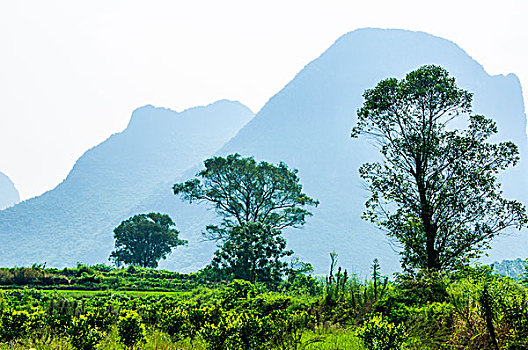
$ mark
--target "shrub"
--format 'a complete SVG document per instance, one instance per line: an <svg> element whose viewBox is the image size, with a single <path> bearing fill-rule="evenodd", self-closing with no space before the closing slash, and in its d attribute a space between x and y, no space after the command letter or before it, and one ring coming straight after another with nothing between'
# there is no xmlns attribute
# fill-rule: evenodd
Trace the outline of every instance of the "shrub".
<svg viewBox="0 0 528 350"><path fill-rule="evenodd" d="M228 309L234 308L242 303L246 303L252 298L259 294L259 292L256 286L250 282L236 279L226 287L221 296L222 300L221 302L222 306Z"/></svg>
<svg viewBox="0 0 528 350"><path fill-rule="evenodd" d="M297 349L302 343L301 341L304 331L310 328L315 322L315 317L310 315L305 311L285 312L283 311L273 314L272 319L272 329L273 333L272 340L274 345L281 349Z"/></svg>
<svg viewBox="0 0 528 350"><path fill-rule="evenodd" d="M406 324L408 332L414 338L419 339L423 348L431 347L432 348L436 348L438 344L446 343L449 339L453 330L453 321L454 307L449 303L438 303L434 302L423 306L417 307L413 307L409 309L410 315Z"/></svg>
<svg viewBox="0 0 528 350"><path fill-rule="evenodd" d="M118 335L122 343L128 348L133 348L137 344L145 340L145 328L141 321L141 319L137 312L128 310L124 315L119 318L117 326L118 330Z"/></svg>
<svg viewBox="0 0 528 350"><path fill-rule="evenodd" d="M206 322L200 331L202 337L206 343L207 350L218 350L223 349L240 350L253 349L251 350L270 349L269 345L272 335L272 324L268 317L261 317L250 311L238 311L231 310L227 311L222 311L218 318L218 323Z"/></svg>
<svg viewBox="0 0 528 350"><path fill-rule="evenodd" d="M181 339L188 335L189 332L188 315L186 311L179 308L174 309L165 311L162 315L161 326L162 330L169 335L175 340Z"/></svg>
<svg viewBox="0 0 528 350"><path fill-rule="evenodd" d="M70 338L70 342L73 348L79 350L94 350L97 344L99 343L103 336L102 332L94 326L90 319L85 315L81 315L74 318L70 327L68 331Z"/></svg>
<svg viewBox="0 0 528 350"><path fill-rule="evenodd" d="M9 309L5 309L0 317L0 340L3 342L8 342L15 339L23 338L27 333L29 329L29 325L30 315L27 311L20 311Z"/></svg>
<svg viewBox="0 0 528 350"><path fill-rule="evenodd" d="M358 329L357 332L358 337L362 340L366 348L370 350L395 350L404 349L404 342L407 336L403 323L397 326L387 321L379 314L372 316L364 322L363 326Z"/></svg>

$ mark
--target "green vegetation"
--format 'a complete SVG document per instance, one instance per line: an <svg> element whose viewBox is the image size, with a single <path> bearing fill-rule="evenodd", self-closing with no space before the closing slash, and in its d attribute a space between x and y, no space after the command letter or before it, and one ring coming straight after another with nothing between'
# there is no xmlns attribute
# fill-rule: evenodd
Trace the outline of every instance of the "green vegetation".
<svg viewBox="0 0 528 350"><path fill-rule="evenodd" d="M174 194L181 195L184 200L192 201L207 201L214 205L216 211L222 218L222 225L207 225L207 230L213 239L221 239L226 229L237 226L242 226L251 222L259 222L270 226L276 229L282 229L288 227L296 227L304 225L306 216L311 216L310 212L303 208L308 205L317 206L319 202L311 198L302 192L302 187L297 176L297 170L291 170L282 162L275 166L264 161L257 163L252 157L242 158L238 153L225 157L214 157L204 161L205 169L196 174L198 178L173 186Z"/></svg>
<svg viewBox="0 0 528 350"><path fill-rule="evenodd" d="M317 206L319 202L304 194L296 170L291 170L282 162L276 166L263 161L258 164L252 157L242 158L238 153L225 157L214 157L204 161L205 169L196 174L198 178L172 186L174 193L189 201L205 201L211 203L222 220L220 225L208 225L206 229L208 238L220 242L210 267L213 273L231 279L243 279L253 282L263 282L269 285L278 284L285 273L287 265L282 258L292 255L292 251L286 250L286 241L281 235L281 230L288 227L299 227L305 224L305 218L312 215L304 206Z"/></svg>
<svg viewBox="0 0 528 350"><path fill-rule="evenodd" d="M262 282L270 285L276 285L280 283L284 274L287 270L288 264L282 259L293 254L292 250L286 250L286 241L281 235L281 231L259 222L255 223L251 222L240 226L236 226L228 229L222 245L215 253L211 264L211 268L216 271L227 279L243 279L252 282Z"/></svg>
<svg viewBox="0 0 528 350"><path fill-rule="evenodd" d="M165 259L167 255L171 253L172 249L178 246L186 244L188 242L178 238L178 231L174 229L174 223L168 215L164 215L157 213L144 214L136 215L122 222L119 226L114 229L115 249L110 256L110 260L114 261L117 265L123 264L131 264L146 267L157 268L159 259Z"/></svg>
<svg viewBox="0 0 528 350"><path fill-rule="evenodd" d="M495 273L493 267L469 265L470 259L479 255L492 237L508 226L524 226L527 220L524 208L519 202L502 199L496 174L518 160L517 149L512 143L489 144L485 140L497 131L491 120L470 114L471 94L456 87L453 79L440 67L426 65L400 81L389 78L366 92L355 133L373 134L381 141L384 163L365 164L359 172L369 183L373 195L368 202L366 216L388 230L388 234L402 243L402 265L405 271L391 280L381 274L379 260L373 259L371 279L362 279L337 266L337 253L331 252L329 276L315 278L310 264L294 259L288 263L283 259L292 255L281 232L282 228L303 226L310 213L303 207L319 203L303 193L295 172L282 163L277 166L236 155L208 159L197 179L174 185L173 191L189 201L206 201L212 203L221 218L221 224L207 226L208 237L220 242L211 264L196 273L188 275L150 269L174 247L182 243L169 216L159 214L137 215L125 221L115 230L116 250L112 255L114 262L129 264L125 269L103 265L87 266L80 264L74 269L47 269L42 267L0 269L0 349L187 349L221 350L308 349L410 350L427 349L528 349L528 271L515 279ZM445 129L447 122L462 113L469 113L469 129L461 131ZM505 263L500 267L523 266L519 261Z"/></svg>
<svg viewBox="0 0 528 350"><path fill-rule="evenodd" d="M436 271L456 268L462 263L467 263L468 259L478 257L483 249L489 247L489 241L508 227L522 228L528 221L524 206L517 201L504 199L496 175L519 161L519 152L517 146L511 142L490 143L486 140L498 132L495 122L481 115L471 114L472 94L456 86L454 78L442 67L429 65L407 74L401 81L391 78L382 81L374 88L364 92L364 105L358 110L358 122L352 133L353 138L363 133L373 137L378 144L383 158L383 163L367 163L360 167L360 176L370 185L371 197L366 203L367 209L363 216L387 230L387 234L403 246L401 262L404 269L431 269ZM467 117L467 129L451 129L451 123L462 115Z"/></svg>
<svg viewBox="0 0 528 350"><path fill-rule="evenodd" d="M268 290L264 285L238 280L209 287L198 286L186 294L160 293L149 295L134 295L116 291L94 294L69 294L26 289L0 291L0 349L26 349L30 347L41 349L172 349L445 349L459 346L466 349L525 349L528 345L528 273L522 282L494 274L490 267L466 268L455 273L400 275L393 281L389 281L373 268L373 279L363 281L334 265L332 274L323 279L313 280L317 289L312 295L305 289L288 287L286 281L275 291Z"/></svg>
<svg viewBox="0 0 528 350"><path fill-rule="evenodd" d="M162 270L147 269L132 265L126 268L117 269L106 265L87 266L79 263L77 268L66 268L62 269L46 268L36 265L30 268L17 267L13 268L0 268L0 287L12 289L26 287L42 289L53 289L73 292L80 291L85 294L89 291L107 291L105 290L144 292L153 293L157 291L163 292L190 291L200 286L208 287L216 282L210 282L205 272L190 274L183 274Z"/></svg>

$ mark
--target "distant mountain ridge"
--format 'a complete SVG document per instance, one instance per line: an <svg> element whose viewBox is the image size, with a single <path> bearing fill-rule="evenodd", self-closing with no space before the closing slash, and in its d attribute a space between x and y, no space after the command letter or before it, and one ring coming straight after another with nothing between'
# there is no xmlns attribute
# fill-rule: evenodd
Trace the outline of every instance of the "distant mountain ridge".
<svg viewBox="0 0 528 350"><path fill-rule="evenodd" d="M16 204L20 201L20 197L17 189L14 184L8 176L1 172L0 173L0 210L10 207Z"/></svg>
<svg viewBox="0 0 528 350"><path fill-rule="evenodd" d="M78 261L92 263L105 261L113 245L112 229L124 219L130 208L147 196L162 183L202 160L221 146L252 118L253 114L248 108L237 102L222 100L207 106L192 108L180 113L168 109L145 106L134 111L128 126L123 132L115 134L99 145L86 152L77 162L65 180L54 189L40 196L0 212L0 264L4 266L47 262L51 266L73 265Z"/></svg>
<svg viewBox="0 0 528 350"><path fill-rule="evenodd" d="M362 163L379 159L378 151L363 139L350 139L350 132L356 120L356 110L362 104L362 92L388 77L400 77L424 64L440 64L455 76L460 86L474 93L474 110L496 120L499 128L497 140L510 139L519 146L522 160L516 168L507 171L502 178L506 196L527 202L528 141L525 133L526 119L519 81L515 75L491 76L474 60L453 42L424 33L399 30L361 29L344 35L319 57L311 62L265 105L248 124L228 137L214 149L190 155L179 147L177 165L170 169L162 166L172 157L165 144L152 144L146 153L161 161L151 162L146 158L140 167L133 155L145 149L140 143L146 125L159 123L157 117L145 118L135 113L129 125L131 131L118 148L130 150L117 157L106 141L92 150L93 157L83 156L67 178L53 193L68 192L66 199L46 199L46 206L34 210L21 204L0 213L0 237L3 241L11 237L24 242L21 246L11 242L7 248L0 246L0 265L23 264L46 261L60 265L78 261L90 263L105 261L112 246L111 228L122 219L139 212L157 211L171 214L183 238L189 239L189 247L177 249L160 267L192 272L209 262L215 244L201 242L201 232L207 224L215 220L214 212L206 207L183 203L169 190L172 183L193 177L204 159L214 154L221 155L236 153L272 162L284 161L292 168L297 168L305 193L321 202L304 228L285 232L290 246L303 260L313 263L318 273L326 272L331 250L339 253L339 264L352 272L367 273L372 259L378 258L386 274L398 270L399 264L395 249L380 230L360 218L368 192L358 177L358 168ZM502 260L528 255L526 232L497 240L489 259ZM117 174L112 170L114 185L101 189L98 199L76 190L76 180L98 188L107 168L125 170ZM110 218L98 215L109 198L117 198L120 209ZM40 226L40 219L48 217L45 240L36 234L24 235L24 229ZM65 205L70 208L82 207L74 216L61 214ZM193 137L194 145L185 144L186 149L194 150L205 139ZM127 183L125 194L114 184ZM168 134L174 131L166 124L162 129ZM42 248L36 252L29 251L42 242ZM209 124L195 125L197 131ZM16 226L11 225L12 220L19 220ZM136 180L132 174L142 174Z"/></svg>

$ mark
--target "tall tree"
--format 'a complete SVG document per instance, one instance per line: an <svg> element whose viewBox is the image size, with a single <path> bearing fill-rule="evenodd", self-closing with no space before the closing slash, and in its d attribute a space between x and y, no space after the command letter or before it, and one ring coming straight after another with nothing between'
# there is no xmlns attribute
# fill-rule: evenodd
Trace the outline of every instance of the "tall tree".
<svg viewBox="0 0 528 350"><path fill-rule="evenodd" d="M296 170L291 170L282 162L275 166L264 161L257 163L252 157L242 158L238 153L225 157L215 157L205 160L205 169L199 172L196 179L174 185L174 195L181 195L183 200L194 201L205 201L213 204L222 221L220 225L210 225L206 227L209 238L221 242L211 264L213 269L228 277L263 282L271 286L275 285L282 277L288 266L281 259L294 253L286 248L286 241L281 235L281 229L288 227L298 227L304 225L306 216L312 215L304 206L317 206L319 202L304 194Z"/></svg>
<svg viewBox="0 0 528 350"><path fill-rule="evenodd" d="M157 213L151 213L136 215L122 222L119 226L114 229L115 249L108 259L113 261L118 265L122 263L138 265L144 267L156 268L160 259L165 259L168 254L170 254L173 248L188 242L178 238L179 231L174 228L174 223L169 216Z"/></svg>
<svg viewBox="0 0 528 350"><path fill-rule="evenodd" d="M497 132L496 124L485 116L472 114L472 94L458 87L445 69L434 65L426 65L410 73L402 80L391 78L381 81L375 88L364 91L364 104L358 111L358 121L352 132L352 138L364 133L375 139L383 158L382 163L366 163L359 168L360 176L369 184L371 196L366 205L364 216L383 228L402 245L402 264L405 269L449 269L480 255L492 238L508 227L520 228L528 222L524 206L517 201L504 199L497 178L498 173L519 162L518 148L512 142L490 143L488 138ZM460 117L467 118L468 127L462 130L452 129L451 122Z"/></svg>
<svg viewBox="0 0 528 350"><path fill-rule="evenodd" d="M282 162L276 166L263 161L257 163L252 157L242 158L238 153L225 157L214 157L204 161L205 169L199 172L196 179L173 185L174 194L179 195L190 202L197 201L206 201L213 204L217 212L222 218L221 226L211 225L206 228L212 239L221 239L226 233L228 228L245 225L251 222L258 222L280 230L287 227L298 227L304 225L306 217L312 214L303 207L310 205L315 207L319 203L302 192L302 187L297 176L297 170L291 170Z"/></svg>

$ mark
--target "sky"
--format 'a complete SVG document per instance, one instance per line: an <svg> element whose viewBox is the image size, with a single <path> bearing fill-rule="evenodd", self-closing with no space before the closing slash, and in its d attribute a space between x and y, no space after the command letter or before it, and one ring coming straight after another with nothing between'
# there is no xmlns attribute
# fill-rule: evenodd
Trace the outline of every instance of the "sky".
<svg viewBox="0 0 528 350"><path fill-rule="evenodd" d="M85 151L125 128L134 109L147 104L181 110L225 98L240 101L256 112L307 64L316 58L343 34L363 27L394 28L423 31L455 42L492 74L514 73L519 77L524 91L528 92L528 0L479 1L467 0L418 1L396 0L381 1L241 0L180 1L90 0L18 0L0 2L0 170L11 178L23 199L31 198L53 188L64 179L76 161Z"/></svg>

